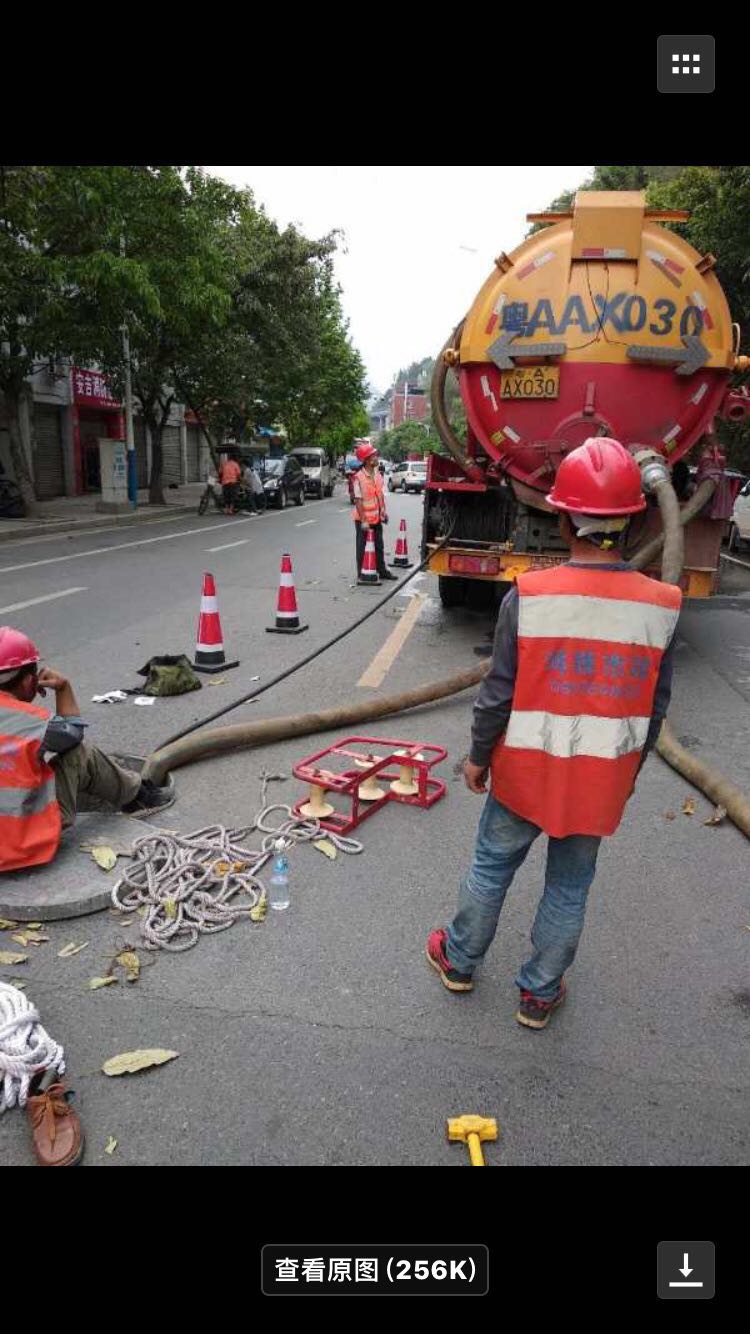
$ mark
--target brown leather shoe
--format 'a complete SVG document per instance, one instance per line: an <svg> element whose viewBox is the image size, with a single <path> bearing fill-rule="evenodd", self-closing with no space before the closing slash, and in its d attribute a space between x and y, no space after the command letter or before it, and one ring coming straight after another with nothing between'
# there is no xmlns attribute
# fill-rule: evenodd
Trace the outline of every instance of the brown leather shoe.
<svg viewBox="0 0 750 1334"><path fill-rule="evenodd" d="M83 1155L84 1139L79 1118L68 1102L65 1088L62 1083L54 1083L45 1091L27 1098L26 1110L32 1132L33 1148L38 1164L42 1166L72 1166L77 1164Z"/></svg>

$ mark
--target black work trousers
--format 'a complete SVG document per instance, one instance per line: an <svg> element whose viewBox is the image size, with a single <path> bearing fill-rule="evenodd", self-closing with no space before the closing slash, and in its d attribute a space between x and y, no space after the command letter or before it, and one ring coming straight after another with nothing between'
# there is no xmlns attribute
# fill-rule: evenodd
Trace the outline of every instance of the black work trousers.
<svg viewBox="0 0 750 1334"><path fill-rule="evenodd" d="M373 533L378 574L382 577L388 573L385 562L383 540L383 526L381 522L370 526ZM367 533L364 529L360 520L355 520L356 536L356 549L357 571L358 577L361 571L367 537Z"/></svg>

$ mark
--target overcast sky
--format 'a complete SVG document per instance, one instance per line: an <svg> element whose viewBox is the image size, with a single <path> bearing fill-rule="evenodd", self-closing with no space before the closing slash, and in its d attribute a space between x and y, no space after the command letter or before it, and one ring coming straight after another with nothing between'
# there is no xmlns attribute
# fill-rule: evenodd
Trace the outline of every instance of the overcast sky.
<svg viewBox="0 0 750 1334"><path fill-rule="evenodd" d="M587 166L325 166L218 166L205 169L237 185L248 186L281 227L295 222L306 235L316 237L338 227L344 234L335 264L352 339L362 354L371 386L380 393L390 385L397 370L428 355L435 356L456 323L462 318L501 250L511 251L525 237L527 212L541 211L564 189L577 187L593 169Z"/></svg>

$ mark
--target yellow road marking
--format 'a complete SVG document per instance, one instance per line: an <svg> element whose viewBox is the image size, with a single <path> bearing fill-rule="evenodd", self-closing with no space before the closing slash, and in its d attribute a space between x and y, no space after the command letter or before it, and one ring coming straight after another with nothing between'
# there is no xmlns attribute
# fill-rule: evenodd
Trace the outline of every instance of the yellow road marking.
<svg viewBox="0 0 750 1334"><path fill-rule="evenodd" d="M416 594L394 628L357 683L358 687L378 687L382 682L417 622L424 599L420 594Z"/></svg>

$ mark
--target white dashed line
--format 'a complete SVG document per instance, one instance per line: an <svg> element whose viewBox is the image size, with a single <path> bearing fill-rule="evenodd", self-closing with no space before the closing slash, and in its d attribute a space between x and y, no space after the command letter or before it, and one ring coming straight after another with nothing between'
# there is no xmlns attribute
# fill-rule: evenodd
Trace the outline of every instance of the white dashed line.
<svg viewBox="0 0 750 1334"><path fill-rule="evenodd" d="M40 604L79 593L88 589L82 587L74 587L68 589L8 605L0 608L0 614L17 611Z"/></svg>

